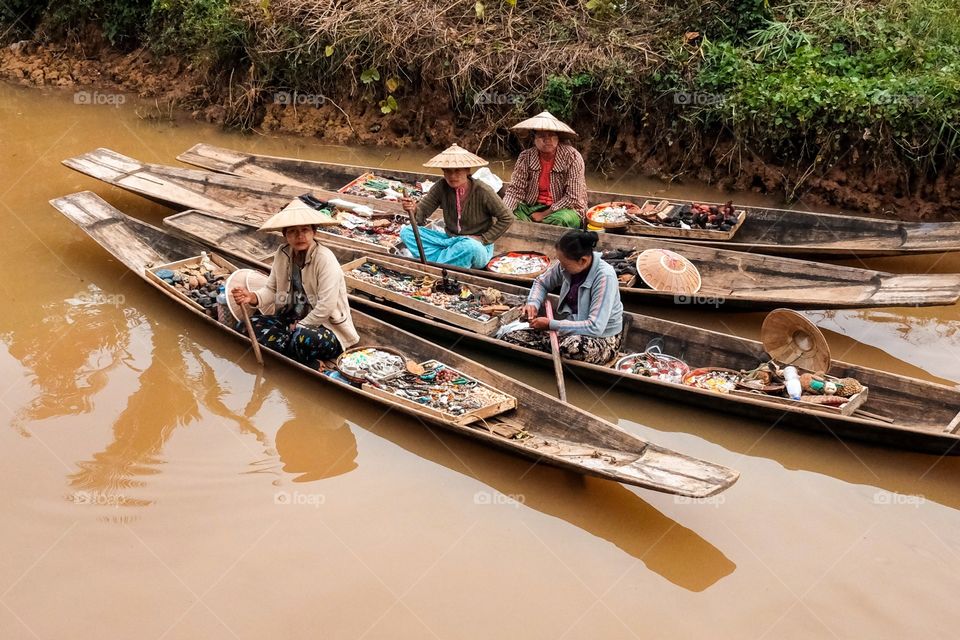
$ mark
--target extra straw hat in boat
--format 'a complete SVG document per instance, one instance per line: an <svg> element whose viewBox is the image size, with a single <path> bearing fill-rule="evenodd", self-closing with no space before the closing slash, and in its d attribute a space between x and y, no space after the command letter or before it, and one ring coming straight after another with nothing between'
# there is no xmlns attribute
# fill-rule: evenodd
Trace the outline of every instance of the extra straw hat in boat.
<svg viewBox="0 0 960 640"><path fill-rule="evenodd" d="M265 286L268 276L252 269L240 269L230 274L224 285L225 294L229 310L236 320L239 321L243 318L240 306L234 299L231 293L234 288L241 287L253 292Z"/></svg>
<svg viewBox="0 0 960 640"><path fill-rule="evenodd" d="M831 364L831 357L828 343L819 329L804 316L790 309L776 309L768 314L764 320L761 329L761 340L769 355L777 361L814 372L827 372Z"/></svg>
<svg viewBox="0 0 960 640"><path fill-rule="evenodd" d="M270 230L281 230L287 227L307 225L335 225L339 224L337 220L331 216L322 213L297 198L280 211L265 222L259 229L263 231Z"/></svg>
<svg viewBox="0 0 960 640"><path fill-rule="evenodd" d="M548 111L544 111L533 117L527 119L511 127L511 130L518 132L548 131L558 133L561 137L574 138L578 137L578 134L570 127L555 117Z"/></svg>
<svg viewBox="0 0 960 640"><path fill-rule="evenodd" d="M467 169L485 166L489 164L486 160L464 149L458 145L454 144L439 154L427 161L423 166L444 169L452 169L463 168Z"/></svg>
<svg viewBox="0 0 960 640"><path fill-rule="evenodd" d="M666 249L656 248L643 251L637 258L636 264L638 273L641 279L654 290L686 294L694 294L700 290L702 283L701 277L696 267L687 259L681 255Z"/></svg>

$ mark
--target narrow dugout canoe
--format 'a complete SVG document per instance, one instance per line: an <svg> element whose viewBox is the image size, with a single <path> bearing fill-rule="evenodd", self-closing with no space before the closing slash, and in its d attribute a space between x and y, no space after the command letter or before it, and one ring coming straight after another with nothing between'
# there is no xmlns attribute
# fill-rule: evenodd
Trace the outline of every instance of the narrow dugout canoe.
<svg viewBox="0 0 960 640"><path fill-rule="evenodd" d="M731 240L705 240L683 239L684 243L776 255L794 255L844 258L949 252L960 251L960 222L909 222L762 207L737 205L748 214L742 226ZM426 179L436 180L438 176L398 170L345 165L293 158L259 155L198 143L177 158L183 162L228 174L313 188L336 190L365 172L410 182ZM614 201L626 201L641 204L648 200L662 200L658 197L595 191L588 191L588 206ZM686 204L693 201L670 199L674 203Z"/></svg>
<svg viewBox="0 0 960 640"><path fill-rule="evenodd" d="M778 399L717 393L618 371L612 368L568 360L564 363L583 378L590 378L611 387L628 388L690 404L698 404L716 412L734 413L768 421L774 425L787 424L840 437L873 442L900 448L940 454L960 454L960 389L834 360L830 374L837 377L854 377L869 388L868 398L862 409L869 412L844 415ZM664 353L679 355L692 366L713 366L734 369L752 369L769 358L760 342L634 313L625 312L623 353L643 352L652 339L662 338ZM165 218L164 224L182 236L198 241L236 258L267 269L282 238L277 234L259 234L242 224L213 217L197 211L189 211ZM440 331L487 345L507 355L515 354L546 367L552 366L549 354L517 346L435 320L354 294L350 303L392 318L400 318L423 334ZM469 276L465 283L498 288L505 293L526 297L527 288ZM357 260L363 253L348 249L333 249L341 263ZM375 256L388 262L396 258ZM893 418L892 422L874 416Z"/></svg>
<svg viewBox="0 0 960 640"><path fill-rule="evenodd" d="M262 350L275 360L293 366L323 383L353 394L362 402L374 402L470 438L544 462L577 472L667 493L702 498L723 491L737 480L738 472L656 446L590 414L470 360L363 313L354 312L354 319L363 346L388 345L417 361L437 360L517 399L516 408L475 423L464 425L420 408L415 403L404 404L329 377L270 350ZM245 337L204 314L198 306L146 274L150 268L199 255L205 247L124 215L89 191L51 200L51 204L88 234L107 251L172 302L192 312L198 319L242 341L250 341ZM519 428L530 436L520 439L501 434L516 433Z"/></svg>
<svg viewBox="0 0 960 640"><path fill-rule="evenodd" d="M639 302L662 302L717 307L777 308L781 307L825 309L897 306L953 305L960 297L960 274L897 275L871 270L698 246L665 242L656 239L604 234L602 248L632 252L663 246L683 254L699 269L703 287L694 295L681 295L637 287L621 287L622 294ZM256 226L303 192L306 188L202 171L142 163L107 149L99 149L64 161L65 165L83 173L173 207L195 209ZM547 225L516 223L496 242L497 252L530 251L552 254L554 244L565 230ZM374 245L326 233L325 244L351 247L366 251L392 252L393 246ZM370 199L313 189L312 193L322 200L338 197L355 202L370 204ZM456 269L507 281L528 283L530 279L478 270ZM401 213L398 203L374 201L375 206L386 212Z"/></svg>

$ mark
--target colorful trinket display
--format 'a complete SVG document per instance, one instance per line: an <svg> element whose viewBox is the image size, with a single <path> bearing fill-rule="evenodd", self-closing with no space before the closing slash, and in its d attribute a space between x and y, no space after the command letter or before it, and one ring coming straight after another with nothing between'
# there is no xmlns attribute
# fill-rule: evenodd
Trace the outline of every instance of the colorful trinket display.
<svg viewBox="0 0 960 640"><path fill-rule="evenodd" d="M218 318L218 304L217 297L221 293L223 283L230 273L228 269L216 264L203 252L201 256L189 263L175 266L170 264L165 268L161 267L153 270L153 274L176 290L181 294L200 305L208 315L214 318Z"/></svg>
<svg viewBox="0 0 960 640"><path fill-rule="evenodd" d="M399 397L433 409L451 416L462 416L486 408L499 405L508 408L515 406L515 399L485 385L455 369L435 360L420 363L424 371L421 375L406 372L384 380L378 380L373 383L376 387Z"/></svg>
<svg viewBox="0 0 960 640"><path fill-rule="evenodd" d="M338 192L350 195L396 201L405 195L416 200L420 200L433 183L425 182L410 183L380 176L373 173L365 173L338 190Z"/></svg>
<svg viewBox="0 0 960 640"><path fill-rule="evenodd" d="M524 276L535 276L545 271L550 266L550 260L545 254L534 252L509 252L494 257L485 265L486 270L497 273Z"/></svg>
<svg viewBox="0 0 960 640"><path fill-rule="evenodd" d="M723 393L728 393L736 389L741 378L741 374L737 371L721 368L699 368L691 371L683 377L683 383L692 387Z"/></svg>
<svg viewBox="0 0 960 640"><path fill-rule="evenodd" d="M641 209L637 204L629 202L606 202L592 207L586 211L586 219L594 228L615 229L620 229L626 226L630 221L636 221Z"/></svg>
<svg viewBox="0 0 960 640"><path fill-rule="evenodd" d="M346 351L337 359L337 369L346 377L355 382L374 381L393 376L405 371L405 360L398 352L383 348L357 348Z"/></svg>
<svg viewBox="0 0 960 640"><path fill-rule="evenodd" d="M383 218L369 219L347 212L341 212L334 215L341 225L324 227L323 231L354 240L362 242L391 248L396 246L400 241L399 235L402 224L398 219Z"/></svg>
<svg viewBox="0 0 960 640"><path fill-rule="evenodd" d="M339 224L322 227L322 232L330 233L342 237L370 244L391 248L400 243L399 232L406 218L401 216L375 217L369 217L365 215L359 215L354 211L365 208L341 200L342 208L308 195L299 196L300 200L322 213L335 218ZM354 210L346 210L347 206L352 206ZM368 213L373 210L367 209Z"/></svg>
<svg viewBox="0 0 960 640"><path fill-rule="evenodd" d="M371 260L367 260L345 273L348 278L373 285L378 288L408 297L480 322L486 322L522 304L523 300L519 296L506 294L494 289L476 289L458 281L456 277L443 270L439 279L431 275L406 273L383 265Z"/></svg>
<svg viewBox="0 0 960 640"><path fill-rule="evenodd" d="M621 371L669 382L680 383L689 371L689 366L679 358L653 351L627 355L617 361L615 368Z"/></svg>

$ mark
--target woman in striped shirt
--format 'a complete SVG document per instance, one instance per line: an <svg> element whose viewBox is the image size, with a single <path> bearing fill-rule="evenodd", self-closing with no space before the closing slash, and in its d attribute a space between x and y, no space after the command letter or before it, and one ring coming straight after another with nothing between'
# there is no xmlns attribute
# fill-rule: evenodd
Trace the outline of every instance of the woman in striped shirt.
<svg viewBox="0 0 960 640"><path fill-rule="evenodd" d="M594 232L571 230L559 239L556 245L556 261L542 274L536 278L523 310L524 315L529 321L530 328L513 331L503 336L505 341L547 352L551 351L548 331L555 330L559 333L559 348L561 357L603 365L614 359L620 349L623 314L617 276L614 270L595 250L599 236ZM559 288L558 316L551 320L539 315L541 306L548 293Z"/></svg>
<svg viewBox="0 0 960 640"><path fill-rule="evenodd" d="M576 136L574 130L546 111L511 128L516 132L533 132L534 146L523 151L519 156L504 198L505 205L521 221L542 223L575 228L581 228L587 202L584 162L580 153L568 142Z"/></svg>

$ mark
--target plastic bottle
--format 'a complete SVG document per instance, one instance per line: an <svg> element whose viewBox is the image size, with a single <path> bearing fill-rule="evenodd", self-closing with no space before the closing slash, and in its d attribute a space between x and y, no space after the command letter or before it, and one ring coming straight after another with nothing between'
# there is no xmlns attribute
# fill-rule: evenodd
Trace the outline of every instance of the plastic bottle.
<svg viewBox="0 0 960 640"><path fill-rule="evenodd" d="M227 302L227 298L224 285L221 285L218 290L217 301L217 317L218 321L224 324L228 324L230 313Z"/></svg>
<svg viewBox="0 0 960 640"><path fill-rule="evenodd" d="M787 392L790 398L794 400L800 400L802 392L802 386L799 379L798 373L796 368L792 366L788 366L784 368L783 373Z"/></svg>
<svg viewBox="0 0 960 640"><path fill-rule="evenodd" d="M206 251L202 251L199 262L201 268L205 271L212 271L216 269L216 265L211 261Z"/></svg>

